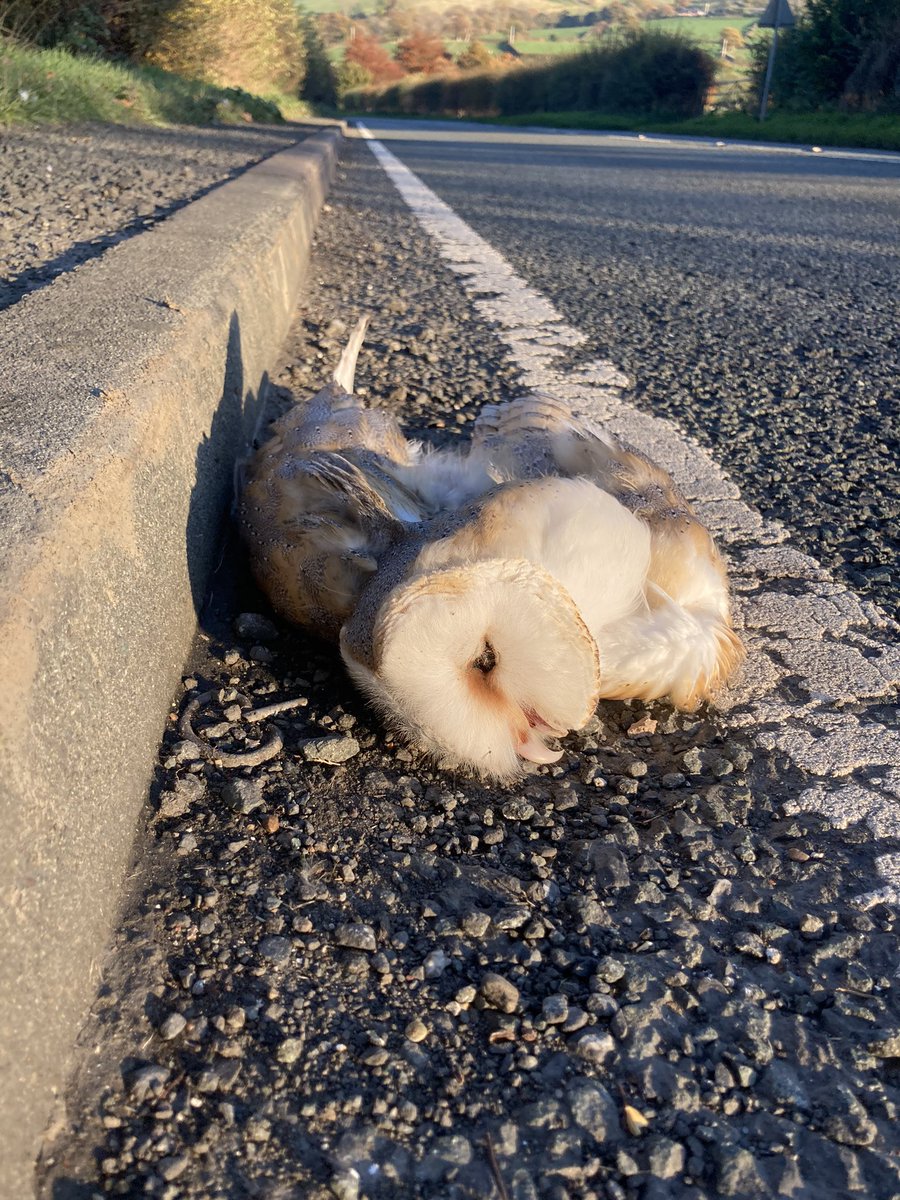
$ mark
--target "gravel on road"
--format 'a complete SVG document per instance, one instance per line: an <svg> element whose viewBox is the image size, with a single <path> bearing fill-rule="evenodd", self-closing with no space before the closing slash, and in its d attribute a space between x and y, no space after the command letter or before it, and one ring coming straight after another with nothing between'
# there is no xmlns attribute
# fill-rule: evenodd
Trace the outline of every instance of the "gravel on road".
<svg viewBox="0 0 900 1200"><path fill-rule="evenodd" d="M120 241L144 230L214 187L314 131L303 126L142 129L99 125L63 127L20 127L0 131L0 310Z"/></svg>
<svg viewBox="0 0 900 1200"><path fill-rule="evenodd" d="M40 1197L149 1196L167 1200L356 1200L713 1200L717 1197L890 1200L900 1195L897 1143L900 1043L896 909L881 902L865 911L853 902L877 875L868 828L831 829L819 815L786 816L782 804L803 785L793 769L711 711L679 715L663 704L605 703L556 765L536 768L514 787L492 787L437 770L389 738L346 679L335 650L265 617L239 550L231 546L218 576L191 672L176 700L139 842L132 891L82 1044L79 1068L39 1172ZM281 401L319 388L360 308L373 311L372 333L361 358L360 387L435 442L462 437L481 404L516 393L515 370L364 147L350 146L320 229L309 285L279 380ZM252 769L222 770L177 735L177 712L206 692L193 727L225 750L249 749L262 735L245 711L294 697L299 706L272 716L286 743L281 758Z"/></svg>

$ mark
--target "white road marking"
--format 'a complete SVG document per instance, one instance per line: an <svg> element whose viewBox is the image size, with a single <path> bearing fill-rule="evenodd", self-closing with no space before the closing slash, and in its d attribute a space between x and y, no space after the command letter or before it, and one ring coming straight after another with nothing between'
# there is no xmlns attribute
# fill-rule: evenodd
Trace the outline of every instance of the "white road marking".
<svg viewBox="0 0 900 1200"><path fill-rule="evenodd" d="M525 145L556 145L561 138L577 141L586 146L630 145L635 149L670 148L709 152L716 155L731 154L784 155L825 160L832 159L860 162L878 162L900 167L899 152L835 147L814 147L810 144L796 144L715 139L709 136L658 134L639 134L621 131L555 128L535 125L511 128L482 123L438 126L424 122L411 128L400 124L390 129L392 140L420 140L424 130L434 142L496 143L514 134ZM373 135L364 131L363 122L356 121L356 125L366 138Z"/></svg>
<svg viewBox="0 0 900 1200"><path fill-rule="evenodd" d="M817 561L790 546L788 530L742 503L739 490L707 452L670 421L643 413L621 399L629 380L611 363L598 359L572 372L563 366L569 350L586 342L582 332L568 324L547 299L518 276L509 263L360 123L356 126L413 213L472 296L474 304L508 348L528 388L547 391L601 417L615 433L636 444L669 469L722 546L732 551L737 623L742 623L749 653L742 677L719 702L733 725L752 729L760 746L779 753L814 779L788 806L790 811L817 811L840 827L865 820L876 839L900 838L900 735L861 712L864 701L891 697L900 681L900 646L887 640L899 629L879 608L839 584ZM864 908L878 902L900 903L900 855L888 854L877 859L883 885L856 898ZM857 770L865 777L837 785L834 781Z"/></svg>

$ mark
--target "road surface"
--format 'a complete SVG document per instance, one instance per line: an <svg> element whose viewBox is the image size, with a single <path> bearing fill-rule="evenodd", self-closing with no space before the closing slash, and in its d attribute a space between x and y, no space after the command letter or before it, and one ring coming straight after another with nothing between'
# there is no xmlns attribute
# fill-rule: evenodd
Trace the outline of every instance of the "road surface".
<svg viewBox="0 0 900 1200"><path fill-rule="evenodd" d="M230 716L234 688L257 704L297 696L307 703L280 719L286 748L281 759L238 776L201 762L168 730L140 839L133 888L83 1043L82 1063L41 1174L41 1196L306 1197L708 1200L718 1196L886 1200L900 1193L896 1132L900 1011L896 980L900 755L891 702L899 665L891 622L869 599L891 554L886 516L896 445L888 411L896 305L897 160L835 157L369 121L370 145L355 140L321 228L308 291L277 382L302 394L319 386L358 310L375 314L359 385L431 441L462 439L482 404L537 385L596 397L611 422L667 462L716 530L732 561L738 607L751 652L746 673L715 713L675 714L664 705L605 704L555 767L538 769L515 788L490 788L436 769L392 743L345 679L334 652L292 631L236 616L262 605L233 546L224 560L191 673L172 710L213 687L206 715L226 744L253 735Z"/></svg>

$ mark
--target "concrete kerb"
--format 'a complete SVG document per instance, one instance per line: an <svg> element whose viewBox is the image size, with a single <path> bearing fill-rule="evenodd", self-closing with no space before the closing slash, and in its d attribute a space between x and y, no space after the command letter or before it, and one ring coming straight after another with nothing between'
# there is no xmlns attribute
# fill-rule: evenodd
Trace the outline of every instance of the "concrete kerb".
<svg viewBox="0 0 900 1200"><path fill-rule="evenodd" d="M285 339L306 269L313 232L336 165L341 129L335 126L282 151L140 235L33 294L0 316L4 371L0 386L0 643L3 660L0 715L0 1199L31 1195L33 1162L56 1095L63 1085L74 1034L96 988L99 958L114 919L130 848L168 706L194 633L238 454L245 447L259 419L268 375Z"/></svg>

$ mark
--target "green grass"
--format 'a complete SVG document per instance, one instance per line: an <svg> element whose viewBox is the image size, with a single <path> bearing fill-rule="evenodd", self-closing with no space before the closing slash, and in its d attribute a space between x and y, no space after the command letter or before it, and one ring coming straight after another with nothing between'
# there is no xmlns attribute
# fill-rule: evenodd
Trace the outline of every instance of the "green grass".
<svg viewBox="0 0 900 1200"><path fill-rule="evenodd" d="M645 26L667 33L677 33L687 37L705 47L714 46L717 51L721 44L723 30L727 28L738 29L746 38L749 27L755 23L755 18L736 15L731 17L661 18L653 18L644 22Z"/></svg>
<svg viewBox="0 0 900 1200"><path fill-rule="evenodd" d="M580 37L561 37L551 40L549 33L554 32L560 35L572 32L568 30L549 31L543 30L529 31L516 37L513 48L522 56L528 58L536 56L543 57L569 55L594 44L596 39L583 29L576 32L586 36Z"/></svg>
<svg viewBox="0 0 900 1200"><path fill-rule="evenodd" d="M8 41L0 41L0 126L21 123L68 123L96 121L130 125L278 123L284 119L301 119L310 112L300 101L284 96L257 97L238 89L221 88L176 76L158 69L122 66L97 59L76 56L61 50L37 50Z"/></svg>
<svg viewBox="0 0 900 1200"><path fill-rule="evenodd" d="M348 3L348 0L304 0L303 9L312 13L343 12L349 16L349 12L370 14L378 11L380 5L378 0L356 0L352 3Z"/></svg>
<svg viewBox="0 0 900 1200"><path fill-rule="evenodd" d="M373 13L382 8L382 0L303 0L302 8L314 13L330 12L357 13ZM542 0L540 7L548 11L569 12L577 15L593 10L596 6L592 0ZM418 0L403 6L413 12L420 11L425 13L446 7L438 0ZM464 8L485 8L484 0L456 0Z"/></svg>
<svg viewBox="0 0 900 1200"><path fill-rule="evenodd" d="M876 149L900 150L900 115L847 114L826 112L800 113L773 113L762 124L752 115L744 113L711 114L685 120L662 121L588 112L535 113L512 117L491 119L497 123L519 126L542 126L566 128L688 134L724 139L772 141L824 146L837 146Z"/></svg>

